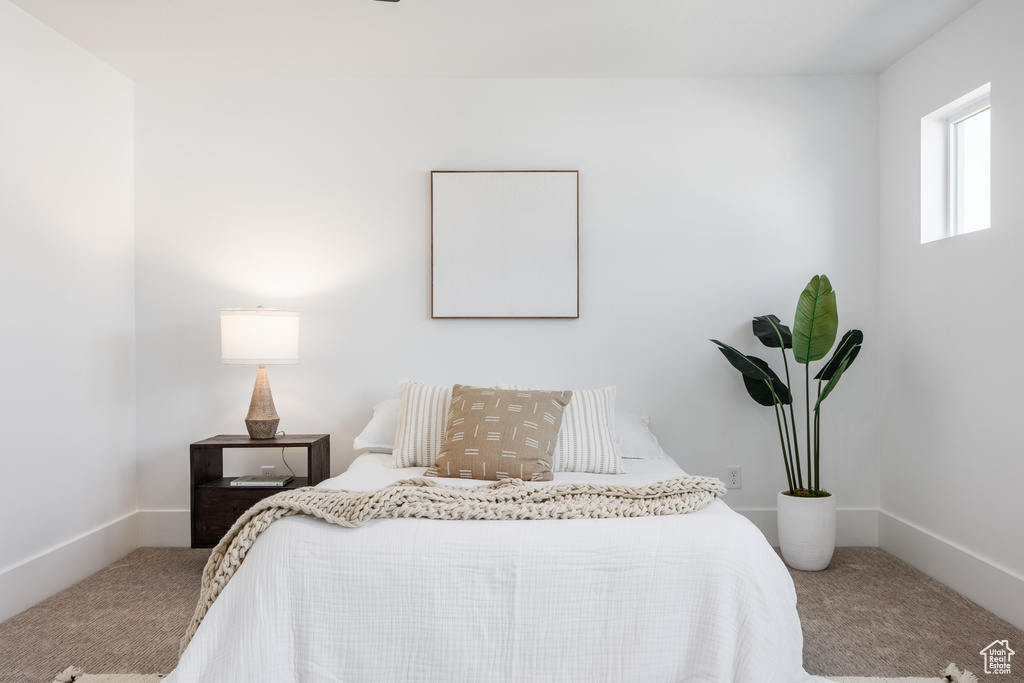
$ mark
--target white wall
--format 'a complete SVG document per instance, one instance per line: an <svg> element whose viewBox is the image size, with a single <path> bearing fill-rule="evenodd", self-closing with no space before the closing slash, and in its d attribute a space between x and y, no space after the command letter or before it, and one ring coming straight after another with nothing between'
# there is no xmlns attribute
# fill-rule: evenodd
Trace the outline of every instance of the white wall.
<svg viewBox="0 0 1024 683"><path fill-rule="evenodd" d="M838 494L840 508L877 509L877 77L865 76L773 79L204 82L141 82L136 84L136 207L139 497L142 511L168 511L162 532L145 535L149 542L187 542L188 442L219 433L240 433L256 369L219 365L218 308L256 306L302 309L301 364L268 369L282 426L288 432L331 432L333 473L342 472L354 456L350 445L375 402L394 395L398 380L478 383L513 382L558 387L619 386L619 407L646 413L666 449L692 472L724 476L726 465L744 466L744 489L728 493L729 504L760 514L775 507L775 492L785 484L773 413L755 405L708 337L716 337L754 352L764 351L748 331L751 316L773 312L790 321L798 294L813 273L827 272L837 288L842 328L859 327L866 332L865 352L826 406L823 484ZM429 171L436 170L553 169L580 170L581 315L576 321L432 321L429 316ZM271 454L234 459L237 472L276 462ZM851 541L874 544L873 517L867 535Z"/></svg>
<svg viewBox="0 0 1024 683"><path fill-rule="evenodd" d="M133 86L130 81L6 1L0 0L0 287L4 308L0 350L5 365L0 388L0 423L4 435L0 464L6 483L0 501L0 621L118 558L138 544L133 520L136 504L133 254Z"/></svg>
<svg viewBox="0 0 1024 683"><path fill-rule="evenodd" d="M881 209L880 310L882 366L881 547L913 563L1018 626L1024 627L1024 460L1021 456L1020 430L1024 365L1013 361L1024 332L1020 255L1024 252L1024 192L1024 70L1024 46L1018 33L1024 24L1024 4L1014 0L984 0L885 72L880 77L880 187ZM920 118L991 80L992 86L992 229L920 245Z"/></svg>

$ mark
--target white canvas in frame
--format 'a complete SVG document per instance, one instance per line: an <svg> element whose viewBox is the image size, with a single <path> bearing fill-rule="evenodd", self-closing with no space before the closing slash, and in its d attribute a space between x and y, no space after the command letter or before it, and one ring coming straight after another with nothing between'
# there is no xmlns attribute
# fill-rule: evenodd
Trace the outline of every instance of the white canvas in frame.
<svg viewBox="0 0 1024 683"><path fill-rule="evenodd" d="M578 171L507 171L483 172L433 171L431 176L432 194L432 318L578 318Z"/></svg>

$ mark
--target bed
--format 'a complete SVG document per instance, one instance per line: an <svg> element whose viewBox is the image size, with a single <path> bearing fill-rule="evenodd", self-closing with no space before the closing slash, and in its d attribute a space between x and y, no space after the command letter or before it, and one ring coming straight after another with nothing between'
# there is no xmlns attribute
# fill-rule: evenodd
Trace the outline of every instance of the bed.
<svg viewBox="0 0 1024 683"><path fill-rule="evenodd" d="M300 516L277 520L256 540L244 562L211 608L168 681L174 683L240 680L291 681L457 682L740 682L792 683L818 680L802 670L802 638L793 584L787 570L757 528L718 499L700 511L683 515L621 519L474 521L384 518L350 530ZM389 454L367 453L358 457L345 473L319 486L366 492L425 473L425 467L389 467ZM623 460L622 475L554 472L554 481L642 485L683 475L673 459ZM472 480L445 480L460 487L482 484Z"/></svg>

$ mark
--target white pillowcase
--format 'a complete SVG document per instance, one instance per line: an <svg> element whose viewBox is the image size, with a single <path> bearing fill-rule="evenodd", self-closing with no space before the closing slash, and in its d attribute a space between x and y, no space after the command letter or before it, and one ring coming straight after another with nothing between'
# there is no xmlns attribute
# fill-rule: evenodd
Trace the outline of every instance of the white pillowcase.
<svg viewBox="0 0 1024 683"><path fill-rule="evenodd" d="M374 453L385 453L390 454L394 451L398 421L399 401L396 397L379 403L373 407L373 416L370 421L358 436L354 439L353 446L356 451L364 451Z"/></svg>
<svg viewBox="0 0 1024 683"><path fill-rule="evenodd" d="M616 440L622 458L639 459L664 459L668 457L649 428L649 417L616 410Z"/></svg>
<svg viewBox="0 0 1024 683"><path fill-rule="evenodd" d="M431 467L439 455L445 432L446 420L452 396L452 387L403 381L398 386L399 402L393 459L396 467Z"/></svg>
<svg viewBox="0 0 1024 683"><path fill-rule="evenodd" d="M603 389L591 390L572 390L573 395L565 410L553 459L553 471L584 472L603 474L624 474L616 438L615 401L616 387L610 386ZM531 389L531 387L498 384L498 388L519 389Z"/></svg>

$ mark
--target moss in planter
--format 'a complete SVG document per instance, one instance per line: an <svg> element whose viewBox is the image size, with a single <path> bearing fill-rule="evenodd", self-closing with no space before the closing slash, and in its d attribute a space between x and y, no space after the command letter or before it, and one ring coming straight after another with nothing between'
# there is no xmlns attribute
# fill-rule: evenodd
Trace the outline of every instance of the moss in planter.
<svg viewBox="0 0 1024 683"><path fill-rule="evenodd" d="M819 489L818 491L812 491L805 489L797 489L794 491L788 492L784 492L784 494L794 497L809 498L822 498L831 496L831 494L823 489Z"/></svg>

